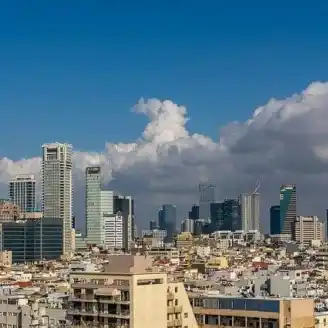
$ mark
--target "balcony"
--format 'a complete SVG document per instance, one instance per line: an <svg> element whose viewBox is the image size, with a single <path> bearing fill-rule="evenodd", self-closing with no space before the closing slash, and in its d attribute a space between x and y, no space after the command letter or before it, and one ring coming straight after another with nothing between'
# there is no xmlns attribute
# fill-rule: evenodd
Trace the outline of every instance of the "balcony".
<svg viewBox="0 0 328 328"><path fill-rule="evenodd" d="M111 318L128 319L130 318L130 312L128 311L124 311L112 313L110 313L106 311L101 311L103 312L99 312L99 316L101 316Z"/></svg>
<svg viewBox="0 0 328 328"><path fill-rule="evenodd" d="M96 298L95 300L94 295L72 295L69 299L70 302L96 302Z"/></svg>
<svg viewBox="0 0 328 328"><path fill-rule="evenodd" d="M120 297L98 297L97 300L98 302L108 304L126 304L126 305L130 304L130 301L125 299L123 299Z"/></svg>
<svg viewBox="0 0 328 328"><path fill-rule="evenodd" d="M182 306L175 306L174 309L174 313L182 313Z"/></svg>
<svg viewBox="0 0 328 328"><path fill-rule="evenodd" d="M167 308L167 312L168 314L172 314L176 312L174 312L174 308L175 307L171 306Z"/></svg>
<svg viewBox="0 0 328 328"><path fill-rule="evenodd" d="M172 300L174 300L174 293L170 292L168 292L168 294L167 299L171 301Z"/></svg>

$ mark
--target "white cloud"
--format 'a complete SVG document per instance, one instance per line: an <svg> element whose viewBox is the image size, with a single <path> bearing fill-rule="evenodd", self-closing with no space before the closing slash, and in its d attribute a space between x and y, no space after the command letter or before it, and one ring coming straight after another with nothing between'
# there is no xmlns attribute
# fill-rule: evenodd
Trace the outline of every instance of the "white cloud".
<svg viewBox="0 0 328 328"><path fill-rule="evenodd" d="M85 166L101 163L106 181L114 188L124 193L135 196L140 221L147 222L156 215L153 210L165 202L175 202L186 213L187 207L197 200L197 186L200 181L212 180L218 185L218 199L236 196L240 193L250 191L257 179L261 180L262 206L263 220L267 220L267 206L272 203L278 203L279 183L296 183L302 199L300 210L303 214L321 214L327 206L325 196L328 184L328 83L315 82L308 86L306 90L283 100L271 99L267 104L256 109L250 119L245 122L233 122L220 129L220 137L218 141L199 134L190 134L185 126L188 120L186 108L178 105L169 100L161 101L156 99L140 100L133 109L135 113L147 115L149 122L140 138L133 143L127 144L117 144L107 143L104 153L90 153L75 151L74 172L78 201L83 193L84 172ZM11 176L20 173L31 173L38 174L40 166L40 158L23 159L16 162L4 157L0 162L0 183L6 184Z"/></svg>

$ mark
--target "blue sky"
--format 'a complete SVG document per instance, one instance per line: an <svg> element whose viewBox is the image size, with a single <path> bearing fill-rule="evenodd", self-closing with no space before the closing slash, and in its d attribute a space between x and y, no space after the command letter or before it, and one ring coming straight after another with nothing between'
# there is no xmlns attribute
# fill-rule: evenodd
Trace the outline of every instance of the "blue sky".
<svg viewBox="0 0 328 328"><path fill-rule="evenodd" d="M147 120L128 111L140 97L154 97L171 100L187 106L191 121L187 124L191 132L200 132L217 139L219 127L230 121L247 119L256 106L263 104L271 97L286 97L305 88L313 80L327 80L328 72L327 16L328 6L325 1L317 1L314 6L301 6L299 1L274 1L270 7L267 1L223 1L217 0L181 1L85 1L81 0L0 1L0 97L1 129L0 158L5 156L15 159L39 155L41 143L55 141L69 141L79 150L102 150L105 141L122 142L134 140L139 137Z"/></svg>

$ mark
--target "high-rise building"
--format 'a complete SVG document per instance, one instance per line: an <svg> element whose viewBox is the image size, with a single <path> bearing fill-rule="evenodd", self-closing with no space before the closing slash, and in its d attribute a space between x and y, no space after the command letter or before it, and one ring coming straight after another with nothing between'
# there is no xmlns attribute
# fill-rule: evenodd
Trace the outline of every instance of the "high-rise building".
<svg viewBox="0 0 328 328"><path fill-rule="evenodd" d="M160 230L165 230L167 231L166 242L171 242L173 241L173 237L176 232L176 224L177 220L176 213L176 205L166 204L162 206L162 207L159 211Z"/></svg>
<svg viewBox="0 0 328 328"><path fill-rule="evenodd" d="M196 220L200 219L199 218L199 205L196 205L194 204L189 212L189 219Z"/></svg>
<svg viewBox="0 0 328 328"><path fill-rule="evenodd" d="M34 212L36 209L36 181L34 175L18 175L9 182L9 196L11 201L15 204L19 206L21 212Z"/></svg>
<svg viewBox="0 0 328 328"><path fill-rule="evenodd" d="M102 190L101 173L101 169L98 165L93 167L86 167L86 226L87 240L88 244L92 245L96 245L101 247L105 246L105 219L112 216L114 213L114 195L113 191L107 190Z"/></svg>
<svg viewBox="0 0 328 328"><path fill-rule="evenodd" d="M194 228L195 220L194 220L187 218L184 220L183 221L181 225L181 232L188 232L192 234L194 234Z"/></svg>
<svg viewBox="0 0 328 328"><path fill-rule="evenodd" d="M293 225L296 219L297 215L297 208L296 189L296 185L282 185L280 189L280 219L282 223L282 234L286 234L293 235Z"/></svg>
<svg viewBox="0 0 328 328"><path fill-rule="evenodd" d="M119 213L117 214L110 215L106 217L105 216L104 225L104 232L105 238L104 236L105 241L104 244L107 248L122 249L124 248L123 222L123 216Z"/></svg>
<svg viewBox="0 0 328 328"><path fill-rule="evenodd" d="M316 216L312 216L306 217L302 216L298 216L294 222L293 237L295 241L308 246L311 245L311 242L314 241L324 242L325 237L324 234L325 233L324 228L324 223Z"/></svg>
<svg viewBox="0 0 328 328"><path fill-rule="evenodd" d="M134 240L134 201L132 197L131 196L127 196L115 195L114 200L114 212L115 214L120 213L120 214L123 218L123 239L124 249L126 250L130 249L132 244Z"/></svg>
<svg viewBox="0 0 328 328"><path fill-rule="evenodd" d="M68 144L56 143L51 143L42 145L43 150L42 167L42 210L44 218L58 218L63 220L63 254L68 254L72 252L72 209L72 146Z"/></svg>
<svg viewBox="0 0 328 328"><path fill-rule="evenodd" d="M255 230L260 231L260 194L258 193L252 193L248 194L241 194L240 196L241 218L241 227L243 231L247 232L251 230Z"/></svg>
<svg viewBox="0 0 328 328"><path fill-rule="evenodd" d="M215 202L215 185L211 184L199 184L199 219L205 220L209 220L210 218L210 204Z"/></svg>
<svg viewBox="0 0 328 328"><path fill-rule="evenodd" d="M270 234L273 235L278 235L282 233L283 225L281 221L280 212L280 205L274 205L270 207Z"/></svg>
<svg viewBox="0 0 328 328"><path fill-rule="evenodd" d="M151 220L149 223L149 228L151 231L157 229L158 228L157 224L155 220Z"/></svg>
<svg viewBox="0 0 328 328"><path fill-rule="evenodd" d="M63 220L56 218L42 218L38 220L22 220L14 222L9 222L0 224L1 237L3 250L12 250L12 263L31 263L44 260L59 260L63 252L62 249L64 244L63 241Z"/></svg>

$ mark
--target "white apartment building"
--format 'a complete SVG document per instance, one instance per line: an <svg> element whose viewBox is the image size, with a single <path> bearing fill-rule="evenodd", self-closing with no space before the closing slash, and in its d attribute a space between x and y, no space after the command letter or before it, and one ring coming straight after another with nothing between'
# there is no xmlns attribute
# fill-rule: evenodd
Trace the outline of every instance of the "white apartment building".
<svg viewBox="0 0 328 328"><path fill-rule="evenodd" d="M61 218L63 221L63 254L68 254L72 252L72 235L71 231L72 227L72 152L72 145L59 143L51 143L42 145L43 150L42 169L42 210L44 218Z"/></svg>
<svg viewBox="0 0 328 328"><path fill-rule="evenodd" d="M104 243L105 247L110 248L115 248L122 249L124 246L123 224L123 217L119 212L118 214L112 215L105 217L104 222L104 232L105 236L104 239Z"/></svg>
<svg viewBox="0 0 328 328"><path fill-rule="evenodd" d="M324 224L317 216L298 216L294 224L294 237L295 241L306 245L310 245L312 241L318 241L323 242L325 237L324 235L325 231Z"/></svg>
<svg viewBox="0 0 328 328"><path fill-rule="evenodd" d="M34 175L18 175L9 182L9 195L10 199L14 204L18 205L21 212L34 212L36 208L36 181Z"/></svg>

